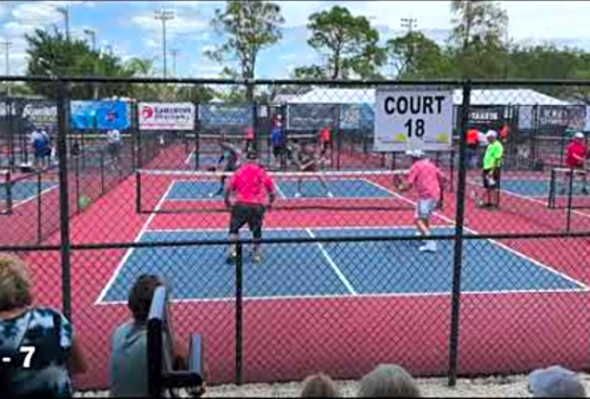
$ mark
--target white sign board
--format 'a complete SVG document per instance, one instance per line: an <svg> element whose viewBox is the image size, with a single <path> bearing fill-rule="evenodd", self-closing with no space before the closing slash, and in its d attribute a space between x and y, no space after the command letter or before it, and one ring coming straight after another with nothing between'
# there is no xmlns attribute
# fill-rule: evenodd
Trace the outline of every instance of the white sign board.
<svg viewBox="0 0 590 399"><path fill-rule="evenodd" d="M375 102L374 150L378 152L399 152L411 149L422 149L426 151L439 151L452 150L453 95L452 90L423 90L419 91L401 90L393 90L376 90Z"/></svg>
<svg viewBox="0 0 590 399"><path fill-rule="evenodd" d="M193 103L139 103L139 130L194 130L196 109Z"/></svg>

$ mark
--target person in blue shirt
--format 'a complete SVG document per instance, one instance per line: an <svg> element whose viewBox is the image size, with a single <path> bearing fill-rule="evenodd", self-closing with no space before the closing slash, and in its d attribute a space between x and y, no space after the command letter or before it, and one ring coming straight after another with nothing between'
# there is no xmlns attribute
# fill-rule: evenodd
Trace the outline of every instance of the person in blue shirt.
<svg viewBox="0 0 590 399"><path fill-rule="evenodd" d="M50 141L49 135L44 131L36 127L33 132L31 136L31 141L34 153L35 165L36 168L40 169L46 166L46 162L49 158L51 154L51 150Z"/></svg>
<svg viewBox="0 0 590 399"><path fill-rule="evenodd" d="M273 154L275 161L277 165L284 169L285 167L285 155L286 135L281 122L277 120L271 132L271 143L273 150Z"/></svg>

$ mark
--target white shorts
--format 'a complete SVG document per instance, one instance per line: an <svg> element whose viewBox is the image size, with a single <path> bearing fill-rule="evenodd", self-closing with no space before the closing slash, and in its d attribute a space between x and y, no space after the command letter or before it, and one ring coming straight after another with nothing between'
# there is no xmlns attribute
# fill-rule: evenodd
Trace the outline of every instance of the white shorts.
<svg viewBox="0 0 590 399"><path fill-rule="evenodd" d="M419 199L416 205L416 210L415 215L416 219L425 220L429 220L437 206L437 201L433 199Z"/></svg>

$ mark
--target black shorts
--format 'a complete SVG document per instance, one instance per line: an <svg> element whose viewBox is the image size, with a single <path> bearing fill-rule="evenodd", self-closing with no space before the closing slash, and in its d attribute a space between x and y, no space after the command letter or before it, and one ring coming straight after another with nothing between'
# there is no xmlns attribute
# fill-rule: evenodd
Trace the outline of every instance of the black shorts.
<svg viewBox="0 0 590 399"><path fill-rule="evenodd" d="M330 147L330 143L328 142L323 142L321 145L321 156L324 156L327 152Z"/></svg>
<svg viewBox="0 0 590 399"><path fill-rule="evenodd" d="M240 229L246 224L247 224L254 238L262 238L262 228L265 211L264 205L244 204L237 203L232 209L230 223L230 234L238 234Z"/></svg>
<svg viewBox="0 0 590 399"><path fill-rule="evenodd" d="M109 143L108 146L108 152L110 155L110 156L114 157L119 155L121 145L117 143Z"/></svg>
<svg viewBox="0 0 590 399"><path fill-rule="evenodd" d="M494 168L492 171L492 176L494 181L492 185L489 180L489 175L490 169L484 170L482 175L483 179L483 187L487 189L499 188L499 182L500 184L501 172L500 174L501 169L499 168Z"/></svg>
<svg viewBox="0 0 590 399"><path fill-rule="evenodd" d="M273 153L274 157L278 157L282 155L283 151L283 150L282 146L273 146Z"/></svg>

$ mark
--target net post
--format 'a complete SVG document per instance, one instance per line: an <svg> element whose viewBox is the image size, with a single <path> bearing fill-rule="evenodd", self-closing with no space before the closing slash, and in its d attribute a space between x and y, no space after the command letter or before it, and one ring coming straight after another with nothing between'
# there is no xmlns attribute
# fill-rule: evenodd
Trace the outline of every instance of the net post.
<svg viewBox="0 0 590 399"><path fill-rule="evenodd" d="M556 190L555 184L555 180L556 176L555 172L555 168L552 168L550 172L550 185L549 189L548 206L549 209L554 209L555 207L555 188Z"/></svg>
<svg viewBox="0 0 590 399"><path fill-rule="evenodd" d="M466 179L466 167L465 162L467 146L466 141L466 133L469 114L471 87L471 81L467 80L463 85L463 98L461 111L460 143L459 154L459 166L458 187L456 199L456 212L453 272L452 293L451 326L449 345L449 376L448 385L453 388L456 384L458 371L459 340L460 324L461 283L463 239L464 231L465 199Z"/></svg>
<svg viewBox="0 0 590 399"><path fill-rule="evenodd" d="M12 171L8 170L5 176L6 190L6 204L7 208L6 210L7 214L11 215L13 213L13 209L12 188L12 183L11 172Z"/></svg>
<svg viewBox="0 0 590 399"><path fill-rule="evenodd" d="M243 385L243 245L241 241L236 242L236 260L235 277L236 281L235 292L235 354L235 371L236 385L240 386Z"/></svg>
<svg viewBox="0 0 590 399"><path fill-rule="evenodd" d="M199 112L200 106L197 102L197 104L195 104L195 134L194 159L195 157L194 165L194 169L197 170L199 169L200 157L200 134L199 136L200 129Z"/></svg>
<svg viewBox="0 0 590 399"><path fill-rule="evenodd" d="M60 251L62 271L62 309L65 316L68 320L72 321L71 314L71 250L69 216L69 207L67 157L67 134L69 127L69 89L66 82L62 81L58 81L57 86L58 95L57 99L58 133L58 138L57 143L58 147L59 169L60 217Z"/></svg>
<svg viewBox="0 0 590 399"><path fill-rule="evenodd" d="M450 168L449 187L449 193L452 193L454 189L454 179L455 165L454 167L455 159L455 151L452 147L450 154L451 159L450 160Z"/></svg>
<svg viewBox="0 0 590 399"><path fill-rule="evenodd" d="M574 172L574 168L570 168L569 180L568 185L568 201L566 217L567 218L566 225L566 232L570 233L571 229L571 216L573 204L573 190Z"/></svg>
<svg viewBox="0 0 590 399"><path fill-rule="evenodd" d="M142 213L141 204L141 175L139 170L135 170L135 181L136 179L135 192L136 211L137 215Z"/></svg>
<svg viewBox="0 0 590 399"><path fill-rule="evenodd" d="M101 187L101 196L104 196L105 194L105 167L104 156L104 152L101 152L100 161L100 167Z"/></svg>
<svg viewBox="0 0 590 399"><path fill-rule="evenodd" d="M37 244L41 245L42 237L42 173L41 169L36 171L37 195Z"/></svg>
<svg viewBox="0 0 590 399"><path fill-rule="evenodd" d="M79 214L81 212L80 205L80 169L79 160L77 157L74 164L75 180L76 208L76 212Z"/></svg>

